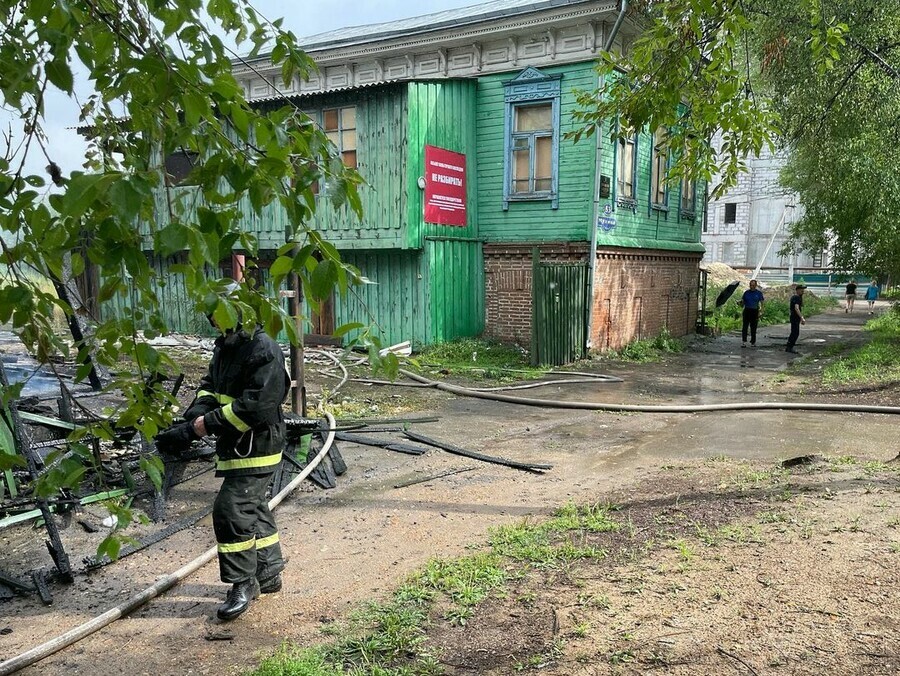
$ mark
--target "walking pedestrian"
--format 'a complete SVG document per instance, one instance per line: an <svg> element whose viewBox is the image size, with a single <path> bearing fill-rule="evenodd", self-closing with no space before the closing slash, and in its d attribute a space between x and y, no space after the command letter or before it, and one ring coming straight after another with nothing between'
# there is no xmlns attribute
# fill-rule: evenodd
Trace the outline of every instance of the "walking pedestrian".
<svg viewBox="0 0 900 676"><path fill-rule="evenodd" d="M869 313L871 316L874 312L874 304L879 295L880 289L875 279L872 279L865 293L865 300L867 301Z"/></svg>
<svg viewBox="0 0 900 676"><path fill-rule="evenodd" d="M855 281L851 280L847 285L845 291L845 300L846 304L845 309L845 313L853 312L854 303L856 298L857 288Z"/></svg>
<svg viewBox="0 0 900 676"><path fill-rule="evenodd" d="M267 503L266 495L271 476L280 464L285 443L285 424L281 406L289 390L290 384L281 347L258 326L246 331L240 323L233 329L224 330L217 339L207 375L202 378L194 400L183 415L184 420L159 434L155 440L160 453L178 454L187 450L192 442L209 434L216 436L216 476L224 478L213 506L213 524L216 537L221 581L232 585L217 613L219 620L228 621L240 616L260 593L277 593L282 587L281 573L285 566L281 551L278 529ZM222 330L211 316L211 324Z"/></svg>
<svg viewBox="0 0 900 676"><path fill-rule="evenodd" d="M804 285L800 284L796 286L795 293L790 299L789 307L790 309L790 332L787 343L786 352L799 354L794 347L799 337L800 329L800 325L805 323L805 319L802 313L804 291L807 287Z"/></svg>
<svg viewBox="0 0 900 676"><path fill-rule="evenodd" d="M764 298L762 291L758 289L758 281L754 279L749 281L749 289L743 293L740 304L743 308L742 317L742 347L747 347L748 329L749 329L751 347L755 347L760 314L763 308Z"/></svg>

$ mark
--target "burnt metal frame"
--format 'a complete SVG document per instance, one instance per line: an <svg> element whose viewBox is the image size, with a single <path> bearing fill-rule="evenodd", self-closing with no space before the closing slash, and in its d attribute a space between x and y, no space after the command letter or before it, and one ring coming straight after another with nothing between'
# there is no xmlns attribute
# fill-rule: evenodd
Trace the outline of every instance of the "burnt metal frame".
<svg viewBox="0 0 900 676"><path fill-rule="evenodd" d="M37 498L36 504L42 515L49 539L46 543L50 555L58 571L61 580L69 584L73 581L71 565L60 537L58 529L48 502L45 498ZM17 402L13 399L2 412L11 431L16 451L25 459L29 473L33 479L37 479L39 474L37 465L28 432L22 423L18 411ZM9 383L4 365L0 359L0 384L5 392L9 389Z"/></svg>

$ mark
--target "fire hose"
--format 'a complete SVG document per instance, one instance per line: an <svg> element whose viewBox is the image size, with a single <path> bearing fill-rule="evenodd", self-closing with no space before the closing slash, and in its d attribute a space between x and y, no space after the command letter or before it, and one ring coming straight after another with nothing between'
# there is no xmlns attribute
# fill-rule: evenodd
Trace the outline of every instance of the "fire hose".
<svg viewBox="0 0 900 676"><path fill-rule="evenodd" d="M888 406L852 404L834 404L811 402L746 402L715 404L643 405L619 404L612 404L593 402L557 400L524 397L502 394L491 391L478 390L431 380L415 373L400 368L401 374L425 386L462 396L536 407L615 412L675 413L688 413L722 411L781 410L845 412L871 413L893 415L900 415L900 407Z"/></svg>

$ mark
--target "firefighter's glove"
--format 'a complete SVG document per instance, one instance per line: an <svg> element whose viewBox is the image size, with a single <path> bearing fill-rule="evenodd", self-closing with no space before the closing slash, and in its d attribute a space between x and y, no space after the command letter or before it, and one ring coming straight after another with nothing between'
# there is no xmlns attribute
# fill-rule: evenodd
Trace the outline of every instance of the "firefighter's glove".
<svg viewBox="0 0 900 676"><path fill-rule="evenodd" d="M174 425L159 433L155 438L157 450L163 455L180 456L189 450L192 442L200 438L195 432L192 421L186 421Z"/></svg>

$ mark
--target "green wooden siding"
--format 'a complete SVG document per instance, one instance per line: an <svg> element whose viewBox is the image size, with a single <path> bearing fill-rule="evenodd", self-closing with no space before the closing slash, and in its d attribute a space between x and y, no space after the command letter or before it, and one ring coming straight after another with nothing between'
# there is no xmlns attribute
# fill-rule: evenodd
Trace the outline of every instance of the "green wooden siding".
<svg viewBox="0 0 900 676"><path fill-rule="evenodd" d="M354 287L344 296L335 296L335 322L337 326L354 322L366 325L375 324L374 332L385 345L395 344L409 339L417 346L427 344L426 280L421 251L341 251L342 259L360 269L363 275L375 283ZM354 332L349 337L356 337Z"/></svg>
<svg viewBox="0 0 900 676"><path fill-rule="evenodd" d="M214 336L215 331L204 316L196 308L194 303L188 296L183 275L170 273L169 267L173 264L172 259L150 254L149 263L154 275L152 288L159 300L159 305L168 328L173 332ZM100 304L100 316L103 321L114 318L124 318L135 308L140 308L140 300L133 290L124 294L115 296L111 299ZM143 329L148 326L139 315L134 321L138 329ZM208 270L208 277L219 277L216 271Z"/></svg>
<svg viewBox="0 0 900 676"><path fill-rule="evenodd" d="M652 135L645 133L638 134L636 162L637 166L635 194L638 206L633 210L616 205L617 163L617 145L606 132L601 139L601 175L610 177L611 187L611 197L601 201L600 210L609 205L616 220L616 226L608 231L600 230L598 234L598 244L612 246L666 249L703 252L704 248L700 243L702 219L705 208L704 198L706 186L703 182L697 183L695 195L695 215L693 220L682 218L680 212L681 187L680 182L669 189L667 212L648 208L650 197L652 150Z"/></svg>
<svg viewBox="0 0 900 676"><path fill-rule="evenodd" d="M429 343L445 342L460 337L470 337L480 335L484 328L484 267L482 246L481 242L450 239L428 239L425 244L428 272L428 307L430 311L430 323L427 338Z"/></svg>
<svg viewBox="0 0 900 676"><path fill-rule="evenodd" d="M554 210L549 201L510 202L508 212L502 209L504 170L504 119L506 108L503 83L513 78L517 72L479 78L477 95L478 193L478 220L480 237L492 242L588 241L594 222L594 201L596 142L592 137L576 143L561 137L559 156L559 208ZM650 182L652 139L648 133L640 134L638 142L637 173L637 207L636 211L615 206L615 179L616 145L606 133L601 139L600 160L601 174L610 177L613 197L600 203L601 211L606 204L612 205L617 227L598 233L598 244L624 247L703 251L700 236L705 185L698 183L694 221L680 217L680 184L669 189L669 212L648 209ZM578 127L571 117L576 105L573 90L593 90L598 80L591 62L539 69L547 75L561 74L561 135Z"/></svg>
<svg viewBox="0 0 900 676"><path fill-rule="evenodd" d="M552 209L550 201L511 202L507 211L502 210L504 171L504 124L506 107L503 84L519 73L512 72L479 78L477 91L478 213L479 235L489 242L588 241L593 217L593 197L595 160L595 144L588 139L575 144L570 140L560 139L558 178L559 204L558 209ZM591 62L564 66L539 69L547 75L562 74L560 103L561 135L576 128L571 114L576 106L574 91L595 89L597 77Z"/></svg>
<svg viewBox="0 0 900 676"><path fill-rule="evenodd" d="M308 227L321 231L327 239L340 248L357 249L404 247L407 209L406 159L407 155L406 116L406 91L403 85L390 85L304 98L299 105L306 112L356 105L357 158L358 170L366 184L359 187L365 217L361 223L348 208L333 209L323 189L318 198L318 208ZM257 219L249 218L248 228L260 235L260 248L275 248L284 242L286 229L284 211L274 203Z"/></svg>
<svg viewBox="0 0 900 676"><path fill-rule="evenodd" d="M297 104L305 111L318 115L325 109L356 106L357 156L358 170L365 182L359 189L365 216L361 223L349 208L333 209L323 186L317 199L317 211L307 225L312 229L322 231L326 238L342 248L353 249L406 247L406 240L408 184L407 180L406 85L387 85L358 90L303 98ZM242 230L253 233L258 237L260 249L276 249L284 243L288 227L285 213L278 202L268 205L259 216L252 209L247 197L240 204ZM171 190L171 196L183 198L189 207L186 218L190 219L197 202L195 189L187 187ZM157 196L156 222L161 226L168 223L168 197L161 189ZM145 223L141 228L145 235L150 232ZM145 246L150 247L149 237Z"/></svg>
<svg viewBox="0 0 900 676"><path fill-rule="evenodd" d="M425 242L425 251L341 251L343 259L359 268L364 276L375 283L353 288L346 296L336 296L335 309L336 325L358 322L366 325L375 324L375 333L385 345L411 340L415 347L453 339L462 336L477 336L483 331L484 311L484 268L481 242L447 239L430 239Z"/></svg>
<svg viewBox="0 0 900 676"><path fill-rule="evenodd" d="M478 233L477 210L478 195L477 182L475 121L476 81L449 80L434 82L411 82L408 86L408 112L409 138L406 189L409 193L407 247L422 248L424 237L474 238ZM467 207L467 227L428 224L424 223L424 191L418 188L417 180L424 175L424 145L431 145L466 155Z"/></svg>

